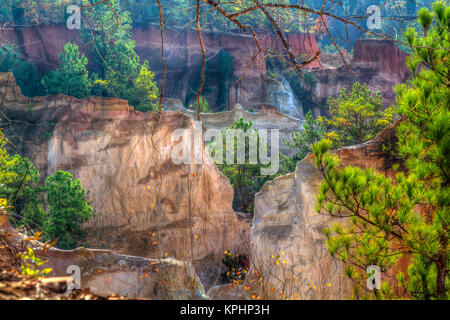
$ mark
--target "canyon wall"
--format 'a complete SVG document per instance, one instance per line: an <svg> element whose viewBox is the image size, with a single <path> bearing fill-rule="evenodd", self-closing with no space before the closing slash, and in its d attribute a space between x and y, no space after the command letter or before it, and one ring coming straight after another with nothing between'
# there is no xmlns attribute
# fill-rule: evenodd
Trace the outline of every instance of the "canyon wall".
<svg viewBox="0 0 450 320"><path fill-rule="evenodd" d="M395 96L392 88L396 85L406 81L410 73L405 63L406 54L399 49L393 42L386 40L364 39L356 41L353 51L353 57L350 59L346 58L347 63L336 68L328 67L324 69L314 71L318 81L314 94L323 104L331 96L337 96L342 88L350 89L355 82L368 85L369 89L375 92L380 91L383 95L385 104L388 105L395 102Z"/></svg>
<svg viewBox="0 0 450 320"><path fill-rule="evenodd" d="M274 107L270 105L265 105L258 111L252 112L244 110L240 104L236 104L232 110L214 113L201 113L201 119L203 126L207 129L214 129L223 130L232 125L241 118L248 122L248 121L252 121L252 127L256 129L275 129L279 131L279 144L280 152L286 155L292 155L293 151L283 143L284 138L292 142L291 134L299 131L302 127L303 121L281 113ZM177 110L191 116L195 121L197 118L197 113L191 110L184 108L180 101L171 98L171 101L167 101L167 105L170 105L169 109Z"/></svg>
<svg viewBox="0 0 450 320"><path fill-rule="evenodd" d="M205 75L206 82L204 93L214 110L216 105L218 90L222 90L218 85L221 81L218 75L225 66L219 64L218 55L222 50L228 52L233 58L234 79L228 85L228 107L232 107L238 102L246 108L260 109L265 102L265 87L266 65L263 54L255 56L258 50L253 37L230 33L219 33L213 34L204 32L203 39L210 72ZM186 105L191 102L184 99L192 88L192 85L196 83L201 69L202 53L196 31L187 31L179 32L167 30L165 34L165 52L168 65L168 79L169 87L166 96L181 99ZM161 42L159 29L148 28L134 30L133 37L136 41L136 50L140 57L149 61L152 69L158 74L162 74L161 61ZM312 57L318 50L315 36L307 34L288 34L288 40L295 55L304 54ZM273 35L258 35L261 47L265 49L281 49L283 46L279 38ZM239 88L236 81L245 74ZM318 60L308 67L319 67Z"/></svg>
<svg viewBox="0 0 450 320"><path fill-rule="evenodd" d="M58 170L65 170L72 173L88 191L87 197L95 212L94 216L85 226L88 231L88 242L91 247L113 249L123 253L153 258L173 257L180 260L191 261L207 287L215 281L224 250L247 254L250 224L246 215L233 212L232 208L233 190L228 180L216 167L202 148L203 164L175 164L170 155L179 142L170 138L175 129L193 129L194 124L192 118L179 112L163 112L160 117L153 112L142 113L132 110L125 101L118 99L90 98L81 100L62 95L29 99L23 96L10 73L2 73L0 78L2 101L1 111L11 119L21 120L3 128L4 133L23 154L31 158L40 171L43 179Z"/></svg>
<svg viewBox="0 0 450 320"><path fill-rule="evenodd" d="M265 285L259 294L264 298L277 299L287 297L299 299L341 299L349 296L351 285L343 276L342 265L327 254L322 228L333 224L334 220L317 214L314 209L318 187L322 179L314 164L311 154L297 164L296 171L266 183L255 199L255 210L251 227L248 216L232 211L233 191L228 180L220 173L206 153L202 151L203 165L173 164L170 154L177 143L170 138L175 129L192 129L194 124L191 112L166 111L161 114L136 112L124 101L114 98L109 99L101 98L78 99L62 95L45 97L29 98L23 96L10 73L0 73L1 111L11 122L2 129L18 151L31 158L41 172L42 179L60 169L70 171L86 188L88 198L95 211L94 218L85 225L88 232L88 242L91 247L112 249L118 252L78 249L66 256L55 251L56 258L52 265L61 275L68 263L77 262L84 266L87 276L85 280L101 293L125 293L131 297L148 296L141 278L143 272L152 272L152 277L156 276L151 267L156 258L175 278L175 288L185 288L185 280L195 277L189 270L187 279L176 275L190 263L207 289L214 288L220 272L221 259L225 250L235 253L250 254L251 270L261 272ZM375 139L364 144L336 150L344 165L353 165L365 168L371 167L386 174L390 174L394 159L386 153L385 146L395 145L394 127L379 134ZM242 115L264 128L274 123L287 129L296 124L292 118L280 114L272 107L267 106L257 113L246 112L239 107L220 116L202 114L205 125L211 128L223 128ZM208 291L215 299L231 298L244 300L249 295L239 287L219 286ZM96 265L105 270L113 284L95 274ZM248 287L254 279L252 272L246 281ZM182 297L186 297L184 289L177 289ZM127 257L131 254L145 258ZM162 291L158 291L157 298L161 298ZM198 286L199 297L203 291Z"/></svg>
<svg viewBox="0 0 450 320"><path fill-rule="evenodd" d="M224 107L232 109L237 102L247 109L259 110L265 104L273 101L273 80L267 74L266 65L263 55L258 55L251 64L257 49L253 37L230 33L210 33L203 33L207 62L206 82L203 94L207 99L212 110ZM392 42L386 40L364 39L356 41L352 58L345 54L347 65L341 65L340 56L322 54L320 58L308 66L316 75L318 83L314 91L315 100L324 104L329 96L336 96L343 87L350 88L354 82L366 83L373 91L381 91L387 104L394 102L393 86L406 80L409 73L405 63L406 55ZM89 57L89 68L97 70L91 44L84 44L80 41L77 30L68 30L64 24L55 26L21 27L1 30L0 44L9 43L17 44L24 58L35 63L41 70L46 71L57 67L59 60L58 55L66 42L71 41L79 44L80 50ZM166 97L179 99L186 106L193 102L201 68L202 55L196 31L185 30L181 31L165 30L165 53L167 68ZM161 41L159 29L149 27L133 29L133 38L136 42L136 51L142 60L147 59L159 82L162 76ZM311 34L286 34L295 55L303 54L312 57L318 50L315 36ZM282 45L278 37L271 35L259 35L262 49L281 49ZM232 79L224 80L221 73L228 65L219 59L224 51L233 57L232 65L233 69ZM246 73L239 86L236 81ZM308 110L314 106L304 105ZM298 108L302 109L300 101Z"/></svg>
<svg viewBox="0 0 450 320"><path fill-rule="evenodd" d="M42 260L47 262L42 267L53 269L49 276L68 277L73 275L75 280L79 274L79 289L88 288L91 293L102 297L106 297L114 294L132 299L140 298L155 299L206 299L204 288L192 265L188 262L180 261L171 258L151 259L120 254L109 250L78 248L74 250L61 250L52 247L47 248L37 240L24 240L28 237L14 230L9 223L7 213L0 208L0 238L5 246L0 249L0 260L8 262L11 257L8 256L7 250L11 248L22 248L24 244L33 249L34 254Z"/></svg>
<svg viewBox="0 0 450 320"><path fill-rule="evenodd" d="M262 189L255 197L255 208L251 234L251 246L252 268L260 272L265 285L260 295L272 299L288 298L305 299L344 299L349 297L351 293L351 282L344 277L343 266L339 261L331 257L326 249L325 236L322 231L324 227L329 226L338 221L328 216L318 214L315 210L316 197L322 177L319 171L315 166L313 154L309 154L305 159L297 163L296 171L266 183ZM394 127L382 132L373 140L357 146L347 147L337 150L336 154L340 157L342 165L351 165L363 168L373 168L388 175L391 171L393 158L384 151L384 147L395 143Z"/></svg>
<svg viewBox="0 0 450 320"><path fill-rule="evenodd" d="M230 33L212 33L204 32L203 37L207 61L207 70L204 94L213 110L217 107L219 92L224 89L220 73L227 65L222 65L219 59L220 52L226 52L233 57L232 65L234 73L231 81L227 81L225 88L226 106L231 107L240 102L245 108L259 109L265 102L265 86L266 66L264 56L259 55L254 58L257 48L253 37ZM69 31L64 24L54 26L22 27L1 30L0 44L9 43L17 44L24 58L35 63L41 70L46 71L56 68L59 60L58 55L62 50L64 44L69 41L77 43L80 47L80 51L86 54L89 58L89 67L95 69L92 44L81 43L77 31ZM196 31L182 30L183 31L165 30L165 53L167 68L166 97L179 99L186 105L192 102L195 96L191 94L199 82L202 59L201 49ZM136 50L142 61L146 59L159 80L162 76L161 39L159 29L149 28L137 28L133 30L133 38L136 42ZM288 34L289 42L295 55L304 54L312 57L317 51L317 43L314 35L302 34ZM282 44L278 37L271 35L258 35L261 47L265 49L273 49L282 48ZM245 76L242 80L239 89L237 85L237 79L242 77L245 72ZM318 67L320 63L316 61L307 67Z"/></svg>

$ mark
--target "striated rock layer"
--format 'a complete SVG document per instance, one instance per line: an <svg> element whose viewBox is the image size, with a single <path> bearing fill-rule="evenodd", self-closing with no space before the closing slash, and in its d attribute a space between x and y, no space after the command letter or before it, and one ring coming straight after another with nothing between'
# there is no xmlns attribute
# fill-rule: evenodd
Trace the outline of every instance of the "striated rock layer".
<svg viewBox="0 0 450 320"><path fill-rule="evenodd" d="M316 197L322 177L315 165L313 155L309 154L305 159L297 163L296 172L275 179L265 184L263 188L255 197L255 208L251 234L252 268L260 271L265 284L261 294L266 298L276 299L281 297L280 292L288 298L293 297L300 299L344 299L350 296L351 290L351 283L344 277L341 263L331 257L327 251L325 242L326 238L322 231L325 226L331 226L336 220L328 216L320 215L315 211ZM376 139L357 146L342 148L335 152L341 159L343 165L351 165L366 168L371 167L386 174L391 171L393 159L384 151L383 146L393 145L395 141L394 129L390 128L379 134Z"/></svg>
<svg viewBox="0 0 450 320"><path fill-rule="evenodd" d="M211 33L205 32L203 36L208 64L204 94L212 110L225 106L230 109L237 103L241 104L244 108L258 110L266 103L270 103L272 92L273 80L267 74L266 64L263 55L258 55L251 64L257 49L253 37L230 33ZM356 41L351 60L346 52L342 52L348 65L344 65L339 54L330 55L323 54L307 68L311 68L319 81L314 92L315 101L324 104L329 96L336 96L342 88L351 88L354 82L366 83L373 91L381 91L387 104L394 102L393 86L406 80L409 72L405 64L406 55L393 42L386 40L363 39ZM35 63L41 70L46 71L56 68L59 62L58 55L67 41L78 43L81 51L89 57L89 68L97 70L91 44L80 43L77 30L68 30L65 25L21 27L2 30L0 44L7 43L17 44L24 58ZM178 99L186 106L193 102L201 68L202 55L196 31L185 31L165 30L165 51L167 71L165 96ZM133 29L133 38L136 42L136 50L142 61L147 58L151 69L160 81L163 71L161 57L161 42L159 29L152 27ZM305 55L312 58L319 48L314 34L291 34L287 33L287 37L295 55ZM233 79L224 80L220 73L229 65L219 60L220 52L230 54L233 58ZM275 50L283 48L278 37L271 35L259 35L262 48ZM246 73L238 87L237 81ZM309 109L313 105L304 105Z"/></svg>
<svg viewBox="0 0 450 320"><path fill-rule="evenodd" d="M1 74L0 80L1 88L0 93L5 96L1 109L11 119L18 119L22 121L4 128L5 134L25 155L29 156L40 170L42 179L60 169L71 172L82 184L88 192L87 197L95 212L94 216L85 226L89 233L88 243L92 247L113 249L124 253L154 258L172 257L182 260L192 261L207 286L217 277L218 268L224 251L247 252L244 246L248 241L249 222L245 215L235 213L232 208L233 190L227 178L222 175L202 149L203 165L176 165L171 158L171 152L178 142L171 139L174 129L192 129L194 124L192 118L179 112L163 112L160 117L155 113L142 113L134 111L125 102L118 99L93 98L81 100L61 95L30 99L22 96L10 74ZM45 124L54 122L54 126Z"/></svg>
<svg viewBox="0 0 450 320"><path fill-rule="evenodd" d="M258 50L253 37L230 33L214 33L204 32L203 37L208 65L204 94L210 105L216 109L218 101L232 107L238 102L247 108L259 109L265 102L265 84L266 66L264 56L260 55L254 57ZM165 29L165 52L167 71L165 90L165 96L180 99L186 105L193 103L195 86L199 81L202 59L202 53L197 32L186 30L180 31ZM86 54L89 58L89 67L95 70L98 66L94 64L95 58L92 54L92 45L80 43L77 30L68 30L65 25L50 26L18 27L2 30L0 44L7 43L17 44L23 56L29 61L36 63L40 69L46 71L56 68L59 62L58 54L62 50L65 43L70 41L80 44L80 51ZM136 42L136 50L141 60L148 59L151 69L160 80L163 72L161 54L161 38L159 29L152 27L133 29L133 38ZM288 40L295 55L304 54L312 57L318 50L315 35L311 34L287 34ZM229 65L223 65L219 58L220 52L225 52L233 57L232 65L233 69L233 80L227 79L225 101L220 101L219 96L224 94L220 92L224 87L220 72ZM274 50L284 48L278 36L264 34L258 36L262 48ZM307 67L318 67L320 62L316 61ZM238 89L236 81L245 74Z"/></svg>
<svg viewBox="0 0 450 320"><path fill-rule="evenodd" d="M47 261L41 268L53 268L49 276L72 277L76 278L80 275L79 289L89 288L91 293L104 297L116 295L132 298L169 299L206 299L204 288L191 263L176 260L172 258L154 259L124 255L108 250L79 248L74 250L61 250L54 248L44 249L43 243L33 240L25 241L26 237L12 228L4 211L0 209L0 238L5 247L0 248L0 261L8 262L9 258L6 247L19 249L27 244L41 260Z"/></svg>
<svg viewBox="0 0 450 320"><path fill-rule="evenodd" d="M121 99L92 98L81 100L62 95L29 99L23 96L10 73L2 73L0 77L1 110L11 122L4 127L5 134L20 152L32 158L44 178L59 169L70 171L88 191L88 198L95 210L95 217L85 226L89 232L89 246L112 249L119 252L75 250L70 259L81 259L80 265L85 263L93 287L106 285L103 278L98 279L93 272L94 265L111 266L110 280L130 282L140 286L140 272L124 272L117 264L132 268L142 260L124 257L120 254L137 255L159 260L168 257L190 262L207 288L216 287L210 294L218 298L248 298L242 291L216 286L223 252L228 249L234 253L250 253L252 268L260 271L266 283L262 298L280 298L279 290L286 296L301 299L339 299L348 297L350 285L343 277L340 264L327 254L322 228L334 221L316 213L314 207L317 190L321 177L314 165L312 154L299 163L295 172L268 182L256 196L254 217L250 235L250 224L246 217L232 211L233 191L228 181L216 168L209 157L202 151L203 165L175 165L170 155L177 142L170 139L174 129L192 129L194 124L191 115L173 111L160 114L135 112ZM394 160L383 151L396 143L392 128L381 133L374 140L358 146L344 148L337 151L344 165L371 167L388 174ZM268 125L272 116L287 127L292 123L286 116L280 116L272 107L251 116L261 126ZM249 113L236 108L221 120L212 115L203 115L207 126L220 128L237 115ZM114 290L141 296L128 287L123 289L117 284ZM55 263L55 270L64 271L67 263L60 268Z"/></svg>
<svg viewBox="0 0 450 320"><path fill-rule="evenodd" d="M283 138L292 142L291 134L298 131L302 128L303 121L281 113L273 106L269 105L264 105L260 111L252 112L244 110L240 104L236 104L232 110L214 113L201 113L201 119L203 126L207 129L215 129L222 130L232 125L241 118L248 122L252 121L252 127L256 129L275 129L279 130L279 141L280 151L288 156L293 151L287 147L283 142ZM189 115L195 120L197 119L197 113L191 110L184 108L180 102L173 99L168 99L167 104L171 106L170 109L178 110Z"/></svg>
<svg viewBox="0 0 450 320"><path fill-rule="evenodd" d="M347 65L342 65L337 68L330 68L314 71L318 81L314 94L320 100L325 103L329 96L337 96L342 88L350 89L356 81L362 84L367 84L370 89L374 91L380 91L385 99L385 104L389 105L394 102L394 92L392 88L396 85L406 81L410 73L405 63L406 54L399 49L392 41L385 40L365 39L356 41L353 51L353 57L350 61L346 58Z"/></svg>

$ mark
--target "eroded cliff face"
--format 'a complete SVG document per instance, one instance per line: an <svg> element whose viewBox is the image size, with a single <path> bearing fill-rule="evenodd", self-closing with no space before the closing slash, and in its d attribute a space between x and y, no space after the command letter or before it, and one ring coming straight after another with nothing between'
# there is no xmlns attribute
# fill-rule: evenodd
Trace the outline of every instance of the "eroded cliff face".
<svg viewBox="0 0 450 320"><path fill-rule="evenodd" d="M203 94L207 99L212 110L224 106L219 103L225 103L228 109L232 109L237 102L247 109L260 110L265 103L271 103L272 98L271 85L273 81L267 74L266 65L263 55L258 55L251 64L257 49L254 38L231 33L211 33L205 32L203 36L208 64L205 87ZM319 81L314 92L316 100L324 104L329 96L336 96L342 88L351 88L354 82L366 83L373 91L381 91L387 105L394 101L393 86L406 80L409 73L405 63L405 54L392 42L385 40L364 39L356 41L351 59L344 53L348 66L343 64L339 55L329 55L323 54L307 68L313 69ZM202 57L197 32L165 30L165 53L167 69L165 96L181 100L184 105L189 105L195 99L194 88L199 79ZM28 60L36 63L41 70L46 71L56 68L59 62L58 54L62 51L63 45L69 41L78 43L81 51L89 57L89 68L96 70L90 44L83 44L79 40L77 31L67 29L65 25L17 28L1 30L0 44L11 42L17 44L23 56ZM136 42L136 51L142 60L147 59L158 80L162 78L161 42L159 29L149 27L133 29L133 38ZM286 34L295 56L300 54L312 57L318 50L315 36L311 34ZM219 57L221 52L226 52L233 57L233 80L224 81L221 77L221 73L228 65L223 65ZM277 36L263 35L259 41L263 49L283 48ZM245 73L239 87L236 81ZM308 109L315 106L305 105ZM301 101L298 106L301 110Z"/></svg>
<svg viewBox="0 0 450 320"><path fill-rule="evenodd" d="M356 41L353 51L353 57L350 61L346 58L348 65L342 65L337 68L330 68L314 71L319 81L314 94L324 103L331 96L337 96L342 88L350 89L355 82L359 82L362 84L367 84L369 88L375 92L380 90L385 100L385 104L388 105L394 102L394 92L392 88L396 85L406 81L410 73L405 63L406 54L399 49L393 42L386 40L365 39Z"/></svg>
<svg viewBox="0 0 450 320"><path fill-rule="evenodd" d="M170 154L179 141L170 139L175 129L193 129L194 124L192 118L179 112L163 112L160 117L155 113L142 113L134 111L125 102L118 99L93 98L81 100L65 96L41 97L30 99L23 97L10 74L2 74L0 81L3 85L1 91L5 96L2 107L2 112L22 121L4 129L6 136L29 156L39 169L43 178L60 169L70 171L88 191L88 199L96 214L86 225L89 234L88 242L91 247L113 249L123 253L153 258L173 257L180 260L191 261L207 287L217 276L217 272L224 250L248 253L249 222L246 216L234 212L232 208L233 190L228 180L216 167L202 148L202 165L174 164ZM52 133L47 131L45 123L55 123Z"/></svg>
<svg viewBox="0 0 450 320"><path fill-rule="evenodd" d="M322 229L334 221L316 213L314 209L317 190L321 177L314 165L312 154L299 162L295 172L266 183L255 199L255 211L250 233L250 220L232 210L233 191L228 180L216 168L206 153L202 151L203 165L175 165L171 158L171 153L177 142L170 139L175 129L193 129L194 123L191 114L172 111L160 114L135 112L126 102L119 99L91 98L82 100L62 95L29 99L23 96L10 73L1 73L0 80L1 111L12 121L3 128L6 135L23 154L30 157L40 170L42 179L59 169L70 171L88 191L88 198L96 212L94 218L86 224L90 247L113 249L118 252L78 249L69 254L54 251L56 259L52 264L58 275L64 272L68 264L80 263L87 270L85 282L105 293L125 293L131 297L148 295L147 289L159 292L155 297L162 298L165 293L141 282L142 271L152 272L152 261L172 257L178 260L163 260L170 276L174 278L181 297L186 294L184 282L193 280L194 275L181 276L183 261L191 264L207 289L214 285L224 250L249 254L253 270L260 270L266 284L265 291L260 293L263 298L280 298L281 287L285 296L300 299L344 299L350 294L350 285L343 276L341 265L327 254ZM336 151L344 165L371 167L388 174L394 160L386 154L385 148L395 144L395 136L392 128L379 134L373 141ZM290 118L280 114L271 106L257 113L249 113L239 108L221 115L202 115L205 125L210 128L222 128L241 116L248 117L261 127L268 127L275 118L279 126L291 129L298 124ZM249 298L241 288L218 287L209 292L215 298ZM106 271L112 284L94 273L97 265ZM131 254L147 258L127 257Z"/></svg>
<svg viewBox="0 0 450 320"><path fill-rule="evenodd" d="M204 32L203 37L208 65L204 94L212 108L217 108L219 91L223 91L223 81L220 76L221 70L229 66L221 64L219 57L220 52L224 51L232 56L233 79L225 84L226 89L227 105L232 107L238 102L246 108L259 109L265 102L265 84L266 66L264 56L259 54L254 60L255 54L258 50L253 37L230 33L212 33ZM18 27L1 31L0 44L11 42L17 44L23 55L26 59L37 64L39 68L45 71L56 68L59 62L58 54L62 51L64 44L69 41L79 44L81 52L85 53L89 58L89 67L96 70L90 44L84 44L79 41L78 32L68 30L64 24L55 26ZM165 53L167 70L166 85L166 96L179 99L187 106L194 99L196 95L188 95L199 81L202 59L202 54L197 33L193 31L183 30L184 31L165 30ZM160 80L163 72L161 54L161 41L159 29L149 27L133 29L133 38L136 42L136 50L141 60L148 59L150 68ZM288 34L288 40L295 55L304 54L312 57L318 50L315 36L306 34ZM283 47L278 37L267 35L260 35L260 44L263 49L274 49ZM238 80L245 72L245 76L242 80L239 89L236 85ZM318 67L320 62L316 61L307 68Z"/></svg>
<svg viewBox="0 0 450 320"><path fill-rule="evenodd" d="M342 264L331 257L327 251L325 242L326 238L322 231L324 227L332 225L336 220L324 215L320 215L315 211L316 197L322 177L315 165L313 155L309 154L305 159L297 163L296 172L275 179L265 184L263 188L255 197L255 209L251 233L251 240L252 268L260 271L266 285L260 294L270 298L277 299L281 298L280 291L287 297L292 297L300 299L344 299L349 297L351 293L351 283L344 276ZM385 152L383 146L394 145L395 141L394 129L390 128L379 134L376 139L360 145L340 149L335 152L341 159L343 165L351 165L366 168L370 167L386 174L391 172L393 159Z"/></svg>
<svg viewBox="0 0 450 320"><path fill-rule="evenodd" d="M279 142L280 152L287 155L291 155L293 151L283 143L284 139L292 141L291 134L300 130L303 125L303 120L300 120L281 113L273 106L269 105L265 105L258 111L252 112L244 110L240 104L236 104L232 110L214 113L201 113L201 119L203 126L207 129L214 129L223 130L232 125L242 117L246 122L252 121L252 127L256 129L277 129L279 132ZM197 119L197 113L191 110L184 108L181 102L172 100L173 101L168 102L173 110L178 110L190 116L195 120Z"/></svg>
<svg viewBox="0 0 450 320"><path fill-rule="evenodd" d="M73 275L75 280L79 274L80 278L79 284L81 289L88 288L93 294L105 297L115 294L132 299L140 298L155 299L206 299L204 288L191 263L177 260L172 258L154 259L125 255L108 250L79 248L74 250L60 250L52 247L44 249L44 245L38 241L32 240L27 242L37 256L46 262L44 267L53 269L49 276L67 277ZM22 248L26 237L12 228L4 211L0 209L0 235L3 244L9 247ZM6 261L10 259L6 249L2 247L0 251L0 259Z"/></svg>
<svg viewBox="0 0 450 320"><path fill-rule="evenodd" d="M218 85L221 81L217 76L225 66L218 63L218 55L221 51L225 51L233 57L234 80L228 83L228 105L231 109L237 102L247 109L252 108L256 110L261 108L266 101L265 86L266 65L264 55L255 56L258 50L253 37L230 33L221 33L213 34L204 32L203 38L208 65L211 71L206 77L207 81L204 95L208 98L210 106L217 107L217 95L221 89ZM165 48L168 70L169 88L166 96L178 98L187 104L190 102L183 99L191 89L193 83L198 82L201 67L202 55L197 33L191 31L179 32L167 30L165 37L167 41ZM133 37L136 41L136 50L141 58L149 60L152 70L158 74L162 74L160 49L161 43L159 30L153 28L135 29ZM318 50L315 36L307 34L288 34L288 40L295 55L304 54L311 58ZM269 35L257 35L260 40L260 44L263 49L284 48L278 37ZM320 63L316 61L307 67L318 67ZM238 88L237 80L245 74Z"/></svg>

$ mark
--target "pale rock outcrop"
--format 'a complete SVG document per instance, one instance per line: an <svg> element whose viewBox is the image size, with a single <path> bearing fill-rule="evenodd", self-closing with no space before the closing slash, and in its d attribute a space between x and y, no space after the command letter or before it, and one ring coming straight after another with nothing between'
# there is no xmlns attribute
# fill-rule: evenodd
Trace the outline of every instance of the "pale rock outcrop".
<svg viewBox="0 0 450 320"><path fill-rule="evenodd" d="M283 114L288 115L294 118L299 119L303 119L304 115L303 104L296 97L289 82L282 77L279 79L269 77L265 80L266 102L274 106Z"/></svg>
<svg viewBox="0 0 450 320"><path fill-rule="evenodd" d="M207 129L214 129L223 130L232 125L241 118L248 122L248 121L252 121L252 127L256 129L266 129L268 130L275 129L279 131L279 143L280 151L287 155L292 153L292 150L287 147L283 142L283 138L292 142L291 134L302 129L303 120L297 119L281 113L275 107L265 104L260 111L251 112L243 109L243 108L240 104L236 104L233 110L214 113L201 113L201 119L203 126ZM176 101L176 99L172 99L166 103L171 105L171 109L180 111L191 116L195 120L197 120L197 116L196 112L185 108Z"/></svg>
<svg viewBox="0 0 450 320"><path fill-rule="evenodd" d="M49 276L72 276L77 279L76 268L80 268L80 288L88 288L93 294L105 297L115 294L132 299L140 298L155 299L207 299L202 283L196 274L192 264L171 258L153 259L119 254L113 251L107 250L79 248L72 250L62 250L51 247L45 250L43 244L35 240L27 241L29 247L33 249L34 253L43 260L47 261L41 268L53 268ZM25 242L26 236L13 229L9 224L8 217L3 210L0 210L0 237L8 243L8 247L21 248ZM0 259L8 261L6 249L0 248Z"/></svg>
<svg viewBox="0 0 450 320"><path fill-rule="evenodd" d="M209 299L214 300L251 300L250 294L243 289L243 286L236 286L228 284L213 287L208 291L208 295Z"/></svg>
<svg viewBox="0 0 450 320"><path fill-rule="evenodd" d="M335 299L344 298L348 290L348 284L342 277L342 271L338 262L333 260L329 255L324 244L324 237L320 231L331 222L314 211L315 195L321 179L319 172L315 168L310 154L306 159L298 163L295 172L275 179L265 184L264 188L255 196L255 213L253 221L251 237L252 267L260 272L267 288L262 294L267 298L277 299L281 297L280 292L288 298L305 299Z"/></svg>
<svg viewBox="0 0 450 320"><path fill-rule="evenodd" d="M173 257L182 260L191 261L207 287L216 277L224 250L246 254L250 225L247 216L234 212L232 208L233 190L227 178L218 170L204 150L200 147L203 164L174 164L171 154L178 141L172 141L172 133L177 129L192 130L194 125L192 118L179 112L147 113L136 112L120 99L93 98L81 100L62 95L30 99L23 97L9 74L2 74L0 81L3 85L1 90L7 97L0 109L12 119L22 120L4 129L6 136L29 156L40 170L42 179L61 169L72 173L88 192L87 197L95 212L94 216L85 226L88 231L88 242L91 247L112 249L122 253L155 258ZM45 123L55 122L53 131L45 133ZM30 125L31 121L42 125Z"/></svg>
<svg viewBox="0 0 450 320"><path fill-rule="evenodd" d="M322 177L315 165L313 155L309 154L305 159L297 163L296 171L287 175L279 177L265 184L261 191L255 197L255 208L251 234L251 259L252 269L260 271L262 278L265 283L265 290L258 293L267 298L286 298L309 299L346 299L351 293L351 286L348 280L344 277L341 263L330 256L326 249L325 236L322 231L324 227L332 225L336 220L327 216L318 214L315 210L316 197ZM382 132L373 140L360 145L343 148L336 151L341 160L343 165L352 165L364 168L370 167L387 174L391 171L393 158L384 150L388 146L394 146L395 142L394 126Z"/></svg>

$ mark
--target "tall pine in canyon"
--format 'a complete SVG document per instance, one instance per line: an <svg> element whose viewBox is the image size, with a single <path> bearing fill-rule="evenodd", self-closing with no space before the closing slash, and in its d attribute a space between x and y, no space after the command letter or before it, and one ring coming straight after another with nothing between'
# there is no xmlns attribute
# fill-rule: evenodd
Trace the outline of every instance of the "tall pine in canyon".
<svg viewBox="0 0 450 320"><path fill-rule="evenodd" d="M59 53L60 64L58 70L51 71L42 78L41 82L47 95L64 94L80 98L84 98L90 96L90 84L88 74L86 67L88 60L83 53L80 57L79 47L75 44L69 42L64 45L63 52Z"/></svg>
<svg viewBox="0 0 450 320"><path fill-rule="evenodd" d="M363 296L362 289L375 298L391 298L405 291L406 297L421 299L448 299L450 295L449 260L450 186L450 81L449 77L450 53L449 48L450 7L442 2L435 2L432 11L421 9L417 17L423 29L420 34L409 28L405 36L413 53L406 61L413 74L409 82L397 87L397 113L404 119L397 129L399 155L404 159L405 173L397 173L394 179L372 170L352 167L339 168L339 158L329 152L331 141L324 140L313 146L316 163L324 178L318 197L317 210L325 214L346 219L348 223L338 224L326 230L328 251L346 264L346 273L355 283L355 297ZM383 282L380 290L368 291L365 286L367 266L377 265L383 273L393 268L403 256L409 256L407 275L398 272L396 285L405 289L396 291L394 282Z"/></svg>
<svg viewBox="0 0 450 320"><path fill-rule="evenodd" d="M96 64L100 66L100 72L92 75L94 85L92 91L94 95L123 98L138 110L147 111L156 109L154 103L159 95L159 90L154 79L154 75L149 69L147 61L141 61L135 50L136 43L132 38L132 20L130 16L130 12L122 7L119 0L112 0L103 3L99 2L95 5L88 8L84 13L91 27L81 29L81 38L90 45ZM85 0L86 4L90 3Z"/></svg>

